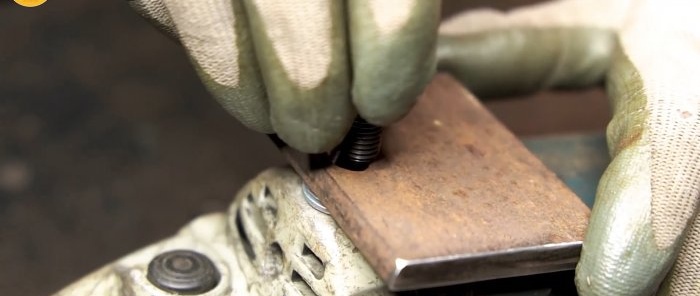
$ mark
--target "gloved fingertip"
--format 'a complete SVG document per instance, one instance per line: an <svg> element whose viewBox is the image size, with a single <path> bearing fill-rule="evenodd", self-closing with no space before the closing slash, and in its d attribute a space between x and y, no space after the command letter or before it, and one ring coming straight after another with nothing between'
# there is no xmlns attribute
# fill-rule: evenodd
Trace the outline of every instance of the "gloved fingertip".
<svg viewBox="0 0 700 296"><path fill-rule="evenodd" d="M650 170L648 161L649 148L643 142L618 152L601 179L579 262L576 271L576 283L580 295L653 295L671 266L675 255L674 247L660 248L655 242L651 224L651 203Z"/></svg>
<svg viewBox="0 0 700 296"><path fill-rule="evenodd" d="M353 88L353 101L357 109L359 115L368 122L374 125L381 126L386 126L399 120L408 113L413 106L420 95L427 81L423 81L409 85L377 87L373 85L359 84Z"/></svg>
<svg viewBox="0 0 700 296"><path fill-rule="evenodd" d="M440 1L407 1L403 0L393 1L380 1L364 0L351 2L349 15L353 70L353 88L352 93L353 101L361 117L372 124L384 126L400 119L409 111L424 88L434 75L436 66L435 52L440 15Z"/></svg>
<svg viewBox="0 0 700 296"><path fill-rule="evenodd" d="M200 78L207 89L222 107L245 126L257 132L269 134L274 132L270 119L269 105L261 78L255 68L249 66L243 72L248 75L243 76L235 87L222 84L218 82L208 73L194 60L192 61Z"/></svg>
<svg viewBox="0 0 700 296"><path fill-rule="evenodd" d="M273 122L278 137L291 147L302 152L311 154L329 152L341 143L350 126L351 121L343 124L331 124L327 125L322 128L305 121L293 119L291 120L284 120L281 122Z"/></svg>

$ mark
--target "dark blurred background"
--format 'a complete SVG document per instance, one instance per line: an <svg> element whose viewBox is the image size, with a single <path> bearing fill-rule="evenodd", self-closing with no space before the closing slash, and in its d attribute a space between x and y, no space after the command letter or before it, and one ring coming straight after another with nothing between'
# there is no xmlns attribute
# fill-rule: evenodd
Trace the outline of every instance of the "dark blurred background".
<svg viewBox="0 0 700 296"><path fill-rule="evenodd" d="M200 84L183 51L129 9L125 1L51 0L37 8L23 8L8 0L0 0L0 267L0 295L47 295L96 268L136 249L172 234L191 219L200 214L225 208L236 191L245 181L267 167L283 164L283 160L266 137L247 130L221 109ZM602 90L596 88L577 92L546 92L532 96L487 102L487 106L517 134L524 135L602 130L609 115ZM487 4L504 9L532 1L510 0L506 1L445 1L445 16L462 9Z"/></svg>

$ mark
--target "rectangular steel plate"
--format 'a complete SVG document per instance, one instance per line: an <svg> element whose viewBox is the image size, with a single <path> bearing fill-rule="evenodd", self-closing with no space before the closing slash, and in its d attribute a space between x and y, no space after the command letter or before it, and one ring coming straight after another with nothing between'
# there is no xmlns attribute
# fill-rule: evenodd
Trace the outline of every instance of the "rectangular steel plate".
<svg viewBox="0 0 700 296"><path fill-rule="evenodd" d="M288 149L284 149L292 164L371 265L392 290L404 290L572 269L577 261L590 210L513 135L455 80L445 75L438 75L426 90L413 110L401 121L387 128L383 135L383 157L364 172L354 172L333 166L309 171L303 157Z"/></svg>

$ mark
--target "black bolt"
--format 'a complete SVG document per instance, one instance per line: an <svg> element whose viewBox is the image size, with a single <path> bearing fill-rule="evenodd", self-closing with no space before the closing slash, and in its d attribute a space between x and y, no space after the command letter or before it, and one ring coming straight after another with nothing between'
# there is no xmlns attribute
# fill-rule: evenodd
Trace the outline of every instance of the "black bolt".
<svg viewBox="0 0 700 296"><path fill-rule="evenodd" d="M379 155L381 147L381 136L382 128L371 124L357 116L350 130L343 141L337 149L334 165L350 170L357 171L362 171L368 168L369 166Z"/></svg>
<svg viewBox="0 0 700 296"><path fill-rule="evenodd" d="M188 250L175 250L163 253L157 256L149 263L147 277L152 284L163 290L180 294L189 295L205 293L216 287L220 279L220 274L211 260L206 256L200 253Z"/></svg>

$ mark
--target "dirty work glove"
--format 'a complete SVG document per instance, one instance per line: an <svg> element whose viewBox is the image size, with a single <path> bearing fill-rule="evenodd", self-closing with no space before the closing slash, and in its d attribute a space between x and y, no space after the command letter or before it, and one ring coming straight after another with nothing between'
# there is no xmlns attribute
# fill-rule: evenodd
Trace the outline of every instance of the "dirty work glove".
<svg viewBox="0 0 700 296"><path fill-rule="evenodd" d="M167 32L184 46L206 87L225 108L245 125L258 132L275 133L290 146L309 153L328 151L341 141L357 114L375 125L386 125L397 120L407 112L434 73L435 61L435 45L440 16L440 1L406 0L311 0L299 1L277 0L129 0L130 5L161 29Z"/></svg>
<svg viewBox="0 0 700 296"><path fill-rule="evenodd" d="M608 147L613 159L601 180L577 271L576 282L580 295L700 295L700 222L696 217L700 184L700 35L700 2L679 0L666 1L644 0L637 1L574 0L550 2L502 13L491 10L468 11L441 24L438 46L439 67L452 73L479 95L497 95L553 87L577 87L605 81L614 114L607 130Z"/></svg>

